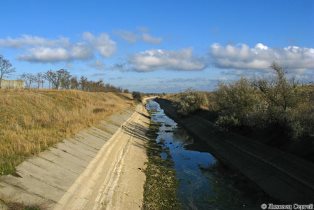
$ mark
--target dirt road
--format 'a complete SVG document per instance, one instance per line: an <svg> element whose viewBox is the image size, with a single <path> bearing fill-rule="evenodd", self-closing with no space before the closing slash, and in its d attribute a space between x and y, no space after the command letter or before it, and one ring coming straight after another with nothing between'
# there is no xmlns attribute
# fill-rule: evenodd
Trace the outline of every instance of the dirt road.
<svg viewBox="0 0 314 210"><path fill-rule="evenodd" d="M145 130L150 120L142 115L145 111L143 107L139 105L136 111L126 123L119 129L99 152L94 159L60 200L55 207L56 210L68 209L69 210L86 209L90 210L107 209L141 209L143 198L143 188L145 181L145 175L143 171L145 166L144 164L147 160L145 146Z"/></svg>

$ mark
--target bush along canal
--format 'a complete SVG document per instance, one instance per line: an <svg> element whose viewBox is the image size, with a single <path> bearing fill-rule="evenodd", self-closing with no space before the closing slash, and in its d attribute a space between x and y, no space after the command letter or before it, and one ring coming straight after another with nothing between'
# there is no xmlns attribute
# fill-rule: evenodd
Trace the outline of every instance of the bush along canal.
<svg viewBox="0 0 314 210"><path fill-rule="evenodd" d="M221 164L209 151L206 145L194 140L188 133L175 122L166 115L157 102L150 99L146 105L147 110L151 113L151 127L149 135L151 140L148 145L148 150L149 162L146 171L147 180L145 187L145 194L144 205L145 209L219 209L223 210L228 209L259 209L264 200L268 200L267 196L261 191L251 182L244 177Z"/></svg>

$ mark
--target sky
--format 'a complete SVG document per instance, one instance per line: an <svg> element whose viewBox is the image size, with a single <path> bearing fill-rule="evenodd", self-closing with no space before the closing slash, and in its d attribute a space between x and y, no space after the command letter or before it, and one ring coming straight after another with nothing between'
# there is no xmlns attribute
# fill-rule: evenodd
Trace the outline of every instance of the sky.
<svg viewBox="0 0 314 210"><path fill-rule="evenodd" d="M38 73L50 70L67 69L73 75L79 77L83 75L93 80L103 79L107 83L131 90L147 92L178 92L190 88L198 90L214 90L219 82L231 82L241 77L256 78L272 76L270 66L273 61L283 66L289 75L302 82L314 82L314 0L308 0L161 0L135 0L131 1L113 0L108 1L84 0L44 0L1 0L0 54L11 61L16 70L8 79L16 79L23 73Z"/></svg>

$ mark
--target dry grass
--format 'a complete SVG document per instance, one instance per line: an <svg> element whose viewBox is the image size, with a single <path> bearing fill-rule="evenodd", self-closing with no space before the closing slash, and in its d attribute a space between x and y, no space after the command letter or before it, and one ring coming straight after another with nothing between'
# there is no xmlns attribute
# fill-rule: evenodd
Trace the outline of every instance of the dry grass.
<svg viewBox="0 0 314 210"><path fill-rule="evenodd" d="M69 137L80 130L98 122L114 112L117 112L133 105L130 95L126 94L110 93L94 93L78 91L70 91L34 90L0 90L0 174L4 174L13 173L15 166L28 157L44 150L67 137Z"/></svg>

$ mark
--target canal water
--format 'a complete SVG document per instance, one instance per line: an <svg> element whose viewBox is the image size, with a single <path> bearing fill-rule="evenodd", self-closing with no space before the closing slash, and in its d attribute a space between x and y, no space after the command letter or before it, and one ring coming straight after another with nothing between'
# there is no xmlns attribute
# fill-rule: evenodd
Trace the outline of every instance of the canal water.
<svg viewBox="0 0 314 210"><path fill-rule="evenodd" d="M177 195L182 209L215 209L219 210L234 209L258 209L256 201L250 193L237 188L232 173L226 173L219 162L209 151L207 146L196 141L182 128L174 121L166 115L157 102L150 100L145 107L152 113L152 121L159 123L160 127L157 136L156 141L163 145L164 151L160 154L163 159L172 158L178 182Z"/></svg>

